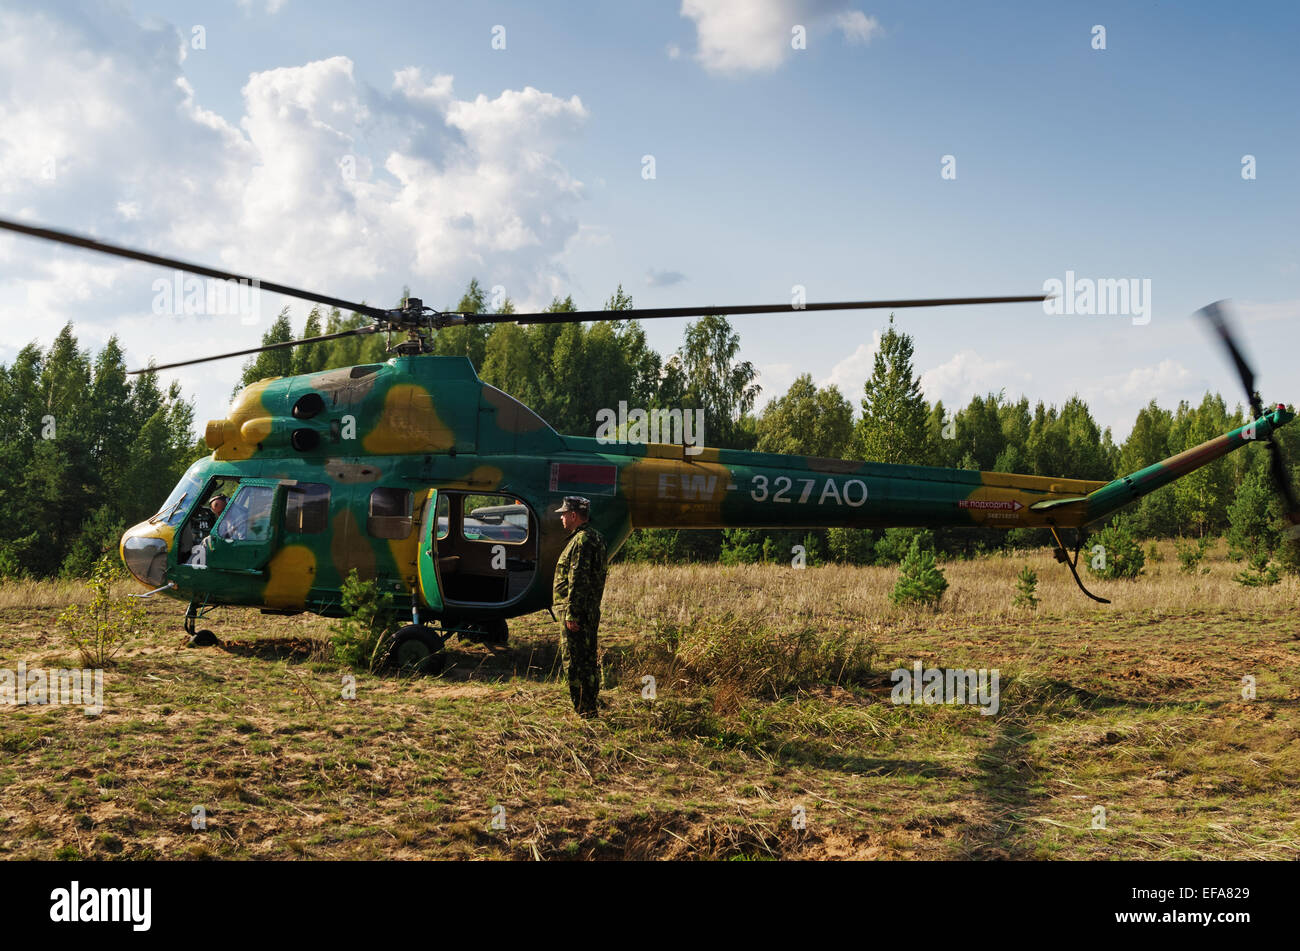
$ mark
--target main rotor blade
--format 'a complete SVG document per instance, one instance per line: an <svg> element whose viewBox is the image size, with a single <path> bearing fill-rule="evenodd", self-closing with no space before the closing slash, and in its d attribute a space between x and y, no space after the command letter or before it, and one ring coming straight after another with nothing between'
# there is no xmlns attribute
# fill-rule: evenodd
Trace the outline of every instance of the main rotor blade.
<svg viewBox="0 0 1300 951"><path fill-rule="evenodd" d="M131 375L155 372L161 370L258 353L341 338L356 335L362 335L376 332L377 328L373 326L365 326L359 328L308 338L277 343L249 349L156 366L151 366L144 369L128 371Z"/></svg>
<svg viewBox="0 0 1300 951"><path fill-rule="evenodd" d="M142 262L154 264L225 281L233 280L249 284L264 290L374 317L385 317L387 312L377 308L275 283L262 281L251 277L118 246L65 232L28 225L0 218L0 229Z"/></svg>
<svg viewBox="0 0 1300 951"><path fill-rule="evenodd" d="M888 309L1010 303L1039 302L1050 299L1051 295L1041 295L970 298L950 298L810 303L799 306L788 304L686 307L635 309L617 311L582 311L511 314L465 314L466 322L474 324L513 322L524 324L546 324L609 320L697 317L712 315L740 315L864 309Z"/></svg>

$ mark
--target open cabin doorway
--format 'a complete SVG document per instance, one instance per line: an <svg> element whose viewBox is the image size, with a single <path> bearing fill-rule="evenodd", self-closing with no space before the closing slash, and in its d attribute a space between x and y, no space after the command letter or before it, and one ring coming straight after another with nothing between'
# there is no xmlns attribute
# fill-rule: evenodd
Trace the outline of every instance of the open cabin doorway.
<svg viewBox="0 0 1300 951"><path fill-rule="evenodd" d="M536 516L520 498L500 493L473 493L442 489L434 491L422 525L422 550L433 553L441 602L447 606L493 606L509 604L524 594L536 575L539 534Z"/></svg>

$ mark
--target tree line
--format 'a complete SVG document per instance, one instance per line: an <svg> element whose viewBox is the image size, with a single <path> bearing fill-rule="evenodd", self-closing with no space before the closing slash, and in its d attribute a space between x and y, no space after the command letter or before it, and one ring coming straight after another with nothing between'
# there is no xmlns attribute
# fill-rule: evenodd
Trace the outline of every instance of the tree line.
<svg viewBox="0 0 1300 951"><path fill-rule="evenodd" d="M25 346L9 365L0 364L0 513L0 576L87 576L101 553L115 551L125 528L152 515L191 462L207 451L193 433L194 408L174 382L164 393L153 372L128 378L123 352L115 336L95 355L80 347L69 323L46 350L34 343Z"/></svg>
<svg viewBox="0 0 1300 951"><path fill-rule="evenodd" d="M638 321L617 319L586 324L489 324L446 328L432 337L435 354L467 356L482 379L522 401L564 434L594 436L597 413L626 400L630 407L704 410L708 445L724 448L1102 480L1133 472L1243 424L1248 415L1216 394L1169 409L1152 401L1138 412L1130 435L1119 445L1077 396L1056 407L999 392L977 395L957 409L926 401L913 365L914 341L889 321L862 392L850 399L835 386L818 386L807 373L757 412L757 370L739 357L740 337L723 316L707 316L686 325L682 345L665 357L651 348ZM115 549L124 528L150 515L189 463L208 451L193 434L194 410L175 383L164 394L152 372L128 380L116 337L94 356L79 347L69 324L47 350L29 343L8 366L0 364L0 500L8 517L0 525L0 575L85 575L98 554ZM809 532L729 530L635 531L621 557L662 561L786 561L797 544L808 562L891 563L899 561L919 534L930 549L952 554L1048 543L1042 531L966 528L937 531L832 529ZM1148 496L1125 513L1125 524L1140 538L1225 535L1241 551L1277 550L1279 507L1261 446L1251 446L1207 466ZM245 363L237 389L257 380L387 360L385 335L373 333L262 353ZM264 345L365 327L369 317L313 308L296 336L286 307L263 336ZM487 294L474 279L452 311L487 313ZM1278 431L1293 475L1300 464L1300 425ZM631 309L633 301L620 286L603 306L612 313ZM547 311L576 311L572 297L554 298ZM507 298L493 312L508 316L515 308Z"/></svg>

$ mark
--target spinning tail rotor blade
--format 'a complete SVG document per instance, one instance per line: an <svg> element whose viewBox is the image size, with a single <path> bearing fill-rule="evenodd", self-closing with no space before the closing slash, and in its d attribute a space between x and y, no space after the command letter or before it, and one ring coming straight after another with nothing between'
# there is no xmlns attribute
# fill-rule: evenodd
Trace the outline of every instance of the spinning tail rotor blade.
<svg viewBox="0 0 1300 951"><path fill-rule="evenodd" d="M1255 388L1254 372L1245 359L1236 341L1229 316L1229 302L1221 299L1201 309L1196 313L1207 321L1224 346L1236 368L1243 384L1255 420L1265 415L1262 400ZM1300 540L1300 504L1288 473L1281 445L1271 432L1266 441L1270 456L1270 473L1284 505L1286 517L1289 522L1289 537Z"/></svg>
<svg viewBox="0 0 1300 951"><path fill-rule="evenodd" d="M1221 341L1235 365L1242 382L1255 418L1259 418L1263 414L1262 401L1255 389L1254 373L1242 354L1229 327L1227 314L1228 300L1220 300L1206 306L1197 312L1208 322Z"/></svg>

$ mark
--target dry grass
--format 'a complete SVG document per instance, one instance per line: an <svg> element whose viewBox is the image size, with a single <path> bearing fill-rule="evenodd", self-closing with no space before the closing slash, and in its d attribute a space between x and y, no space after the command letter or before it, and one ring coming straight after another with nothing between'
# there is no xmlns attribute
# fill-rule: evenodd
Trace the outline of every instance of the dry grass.
<svg viewBox="0 0 1300 951"><path fill-rule="evenodd" d="M1264 608L1294 606L1300 599L1300 578L1292 574L1271 588L1245 588L1233 579L1245 563L1228 561L1223 542L1210 549L1203 563L1209 575L1180 573L1172 541L1158 543L1165 560L1157 565L1148 560L1143 575L1135 581L1101 581L1085 570L1086 550L1080 557L1079 572L1089 590L1112 601L1112 606L1101 605L1080 594L1066 566L1056 563L1049 549L938 563L951 585L939 605L943 617L971 617L982 621L1023 619L1030 611L1013 606L1017 574L1026 563L1038 574L1039 614L1045 617L1110 616L1116 612L1184 613L1190 606L1202 611L1239 610L1246 601ZM796 570L784 566L746 565L724 568L712 565L656 566L631 564L620 567L617 584L610 583L603 605L638 614L645 622L684 623L700 608L727 610L776 626L813 618L823 623L870 619L876 625L895 624L917 615L915 610L893 606L888 599L899 574L896 567L858 567L833 565Z"/></svg>
<svg viewBox="0 0 1300 951"><path fill-rule="evenodd" d="M1142 581L1097 583L1113 606L1087 601L1047 553L944 564L951 585L939 612L898 610L887 601L895 569L614 566L609 574L601 636L608 706L594 723L576 718L556 675L556 626L545 613L513 621L508 651L451 641L448 672L438 679L356 676L356 700L342 698L343 670L313 654L330 623L314 617L265 617L250 609L221 609L207 622L226 643L223 649L187 650L177 602L149 601L151 632L129 641L105 677L105 710L98 718L58 706L0 708L0 856L19 858L1059 858L1295 858L1300 856L1300 727L1300 621L1294 580L1270 589L1245 589L1230 580L1238 566L1212 555L1209 576L1182 575L1171 547ZM55 624L67 587L51 584L0 588L0 668L74 665L76 656ZM1001 671L1001 707L993 717L972 706L892 704L889 671L919 659L928 666L995 668ZM1039 572L1039 612L1012 608L1015 574L1026 561ZM661 674L655 701L642 699L642 675ZM206 830L189 825L196 804L207 810ZM1257 699L1241 697L1243 675L1255 678ZM1106 829L1091 828L1095 806L1106 809ZM791 827L795 808L807 815L807 829ZM505 828L491 826L497 806Z"/></svg>
<svg viewBox="0 0 1300 951"><path fill-rule="evenodd" d="M0 582L0 609L36 609L63 608L71 604L89 604L92 596L84 580L41 580L19 579ZM114 583L111 590L114 597L141 593L144 589L132 580L124 578Z"/></svg>

